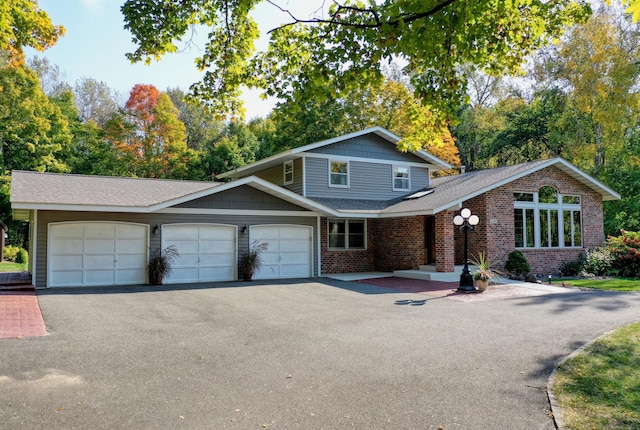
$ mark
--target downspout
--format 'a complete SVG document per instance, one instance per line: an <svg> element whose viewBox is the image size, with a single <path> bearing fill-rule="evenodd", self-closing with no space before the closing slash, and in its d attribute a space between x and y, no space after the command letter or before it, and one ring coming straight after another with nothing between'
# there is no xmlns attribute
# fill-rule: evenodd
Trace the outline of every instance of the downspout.
<svg viewBox="0 0 640 430"><path fill-rule="evenodd" d="M317 267L318 278L322 276L321 269L321 219L320 215L317 215Z"/></svg>

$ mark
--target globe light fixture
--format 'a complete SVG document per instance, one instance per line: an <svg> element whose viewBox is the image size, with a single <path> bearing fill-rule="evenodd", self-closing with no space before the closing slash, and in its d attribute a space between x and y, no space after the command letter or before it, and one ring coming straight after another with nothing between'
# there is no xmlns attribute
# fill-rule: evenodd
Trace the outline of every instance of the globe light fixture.
<svg viewBox="0 0 640 430"><path fill-rule="evenodd" d="M454 225L458 227L459 230L464 232L464 265L462 273L461 273L459 286L457 290L463 292L468 293L477 291L473 283L473 278L469 270L468 263L468 232L475 229L479 222L479 218L477 215L473 215L468 208L463 208L460 212L460 214L455 216L453 220Z"/></svg>

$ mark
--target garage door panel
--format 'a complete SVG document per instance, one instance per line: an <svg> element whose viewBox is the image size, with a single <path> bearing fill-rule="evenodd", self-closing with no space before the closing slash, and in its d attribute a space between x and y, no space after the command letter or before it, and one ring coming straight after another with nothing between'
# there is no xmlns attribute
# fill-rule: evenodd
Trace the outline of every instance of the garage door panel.
<svg viewBox="0 0 640 430"><path fill-rule="evenodd" d="M68 271L64 270L62 271L57 271L51 275L49 281L50 285L57 286L68 286L72 287L77 286L83 286L84 272L81 270L74 270Z"/></svg>
<svg viewBox="0 0 640 430"><path fill-rule="evenodd" d="M82 270L83 266L83 259L82 255L60 255L54 257L50 259L50 264L52 264L60 270Z"/></svg>
<svg viewBox="0 0 640 430"><path fill-rule="evenodd" d="M76 238L83 239L84 235L83 229L78 229L77 225L71 224L61 224L59 225L53 225L50 232L52 238Z"/></svg>
<svg viewBox="0 0 640 430"><path fill-rule="evenodd" d="M120 284L136 284L141 283L140 279L145 279L146 275L146 270L138 268L132 268L130 269L120 269L115 272L116 276L115 283Z"/></svg>
<svg viewBox="0 0 640 430"><path fill-rule="evenodd" d="M50 225L49 232L48 269L48 286L54 287L61 286L122 285L129 284L140 284L146 282L146 268L148 249L148 226L139 224L100 222L70 222Z"/></svg>
<svg viewBox="0 0 640 430"><path fill-rule="evenodd" d="M85 272L85 285L111 285L115 284L115 278L113 270L89 270Z"/></svg>
<svg viewBox="0 0 640 430"><path fill-rule="evenodd" d="M180 255L175 261L174 269L167 279L166 283L187 282L226 281L235 279L236 239L236 226L210 224L163 225L163 247L175 245Z"/></svg>
<svg viewBox="0 0 640 430"><path fill-rule="evenodd" d="M114 256L112 255L85 255L85 267L90 267L93 269L114 269L115 265Z"/></svg>
<svg viewBox="0 0 640 430"><path fill-rule="evenodd" d="M94 239L90 239L84 241L84 253L106 253L115 254L115 241L106 239L102 240Z"/></svg>
<svg viewBox="0 0 640 430"><path fill-rule="evenodd" d="M267 242L269 245L261 257L262 265L253 277L257 279L270 279L304 277L311 276L312 236L312 229L306 226L288 225L262 225L260 226L252 226L250 233L250 241Z"/></svg>
<svg viewBox="0 0 640 430"><path fill-rule="evenodd" d="M88 223L84 225L84 238L106 238L113 239L115 236L115 226L111 224L107 223Z"/></svg>
<svg viewBox="0 0 640 430"><path fill-rule="evenodd" d="M83 239L56 239L55 242L52 242L50 248L51 251L56 254L75 254L82 253L83 247Z"/></svg>
<svg viewBox="0 0 640 430"><path fill-rule="evenodd" d="M146 242L148 228L142 228L138 225L128 226L130 225L116 225L116 237L119 239L137 239Z"/></svg>
<svg viewBox="0 0 640 430"><path fill-rule="evenodd" d="M136 255L130 254L132 255L119 255L118 259L116 263L116 267L118 271L122 270L133 269L140 271L141 269L143 273L143 278L146 274L145 271L147 260L145 256L136 254Z"/></svg>

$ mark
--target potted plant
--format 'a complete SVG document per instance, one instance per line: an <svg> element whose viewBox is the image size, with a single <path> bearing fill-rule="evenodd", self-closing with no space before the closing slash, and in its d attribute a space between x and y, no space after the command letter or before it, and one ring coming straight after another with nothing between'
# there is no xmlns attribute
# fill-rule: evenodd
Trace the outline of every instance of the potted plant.
<svg viewBox="0 0 640 430"><path fill-rule="evenodd" d="M163 278L171 272L173 262L179 255L177 248L173 245L162 249L157 249L147 265L149 280L150 285L161 285L163 282Z"/></svg>
<svg viewBox="0 0 640 430"><path fill-rule="evenodd" d="M251 280L255 271L261 266L261 254L268 249L269 244L265 242L261 243L258 241L253 241L244 255L240 258L238 270L241 278L244 280Z"/></svg>
<svg viewBox="0 0 640 430"><path fill-rule="evenodd" d="M479 252L477 258L472 258L471 262L476 268L473 274L473 278L476 284L476 289L480 291L485 291L492 279L500 276L500 272L493 268L493 264L484 252Z"/></svg>

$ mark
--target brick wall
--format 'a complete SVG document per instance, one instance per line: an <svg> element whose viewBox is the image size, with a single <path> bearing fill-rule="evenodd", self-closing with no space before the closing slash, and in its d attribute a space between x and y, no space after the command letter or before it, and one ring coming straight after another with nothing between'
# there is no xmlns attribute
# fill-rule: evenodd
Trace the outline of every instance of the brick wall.
<svg viewBox="0 0 640 430"><path fill-rule="evenodd" d="M479 216L481 221L476 231L469 233L470 252L476 253L485 248L491 260L504 264L508 254L515 249L514 235L513 196L514 191L536 192L543 186L551 186L563 194L577 194L581 196L582 214L583 248L561 249L556 248L528 250L521 250L532 266L532 273L540 275L557 274L562 262L575 260L585 249L600 246L604 240L602 201L600 195L556 167L549 167L486 193L464 203L464 207L468 207ZM461 253L462 239L457 232L456 239L456 262L462 261Z"/></svg>
<svg viewBox="0 0 640 430"><path fill-rule="evenodd" d="M424 215L415 217L410 217L367 220L367 250L341 250L337 251L328 249L328 222L326 218L321 219L321 233L322 273L341 273L379 271L389 272L394 270L417 269L423 263L424 255Z"/></svg>
<svg viewBox="0 0 640 430"><path fill-rule="evenodd" d="M367 220L367 249L363 250L347 250L333 251L328 249L328 218L322 218L321 221L321 269L322 273L339 273L368 272L375 271L375 260L376 236L373 230L372 220Z"/></svg>
<svg viewBox="0 0 640 430"><path fill-rule="evenodd" d="M389 218L385 219L371 220L372 224L375 225L375 233L379 240L376 250L375 268L379 271L389 272L395 270L413 270L418 269L423 262L424 258L424 240L425 216L417 216L415 217Z"/></svg>

